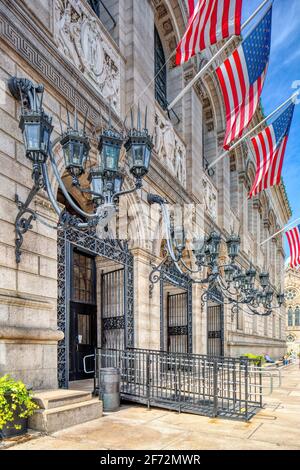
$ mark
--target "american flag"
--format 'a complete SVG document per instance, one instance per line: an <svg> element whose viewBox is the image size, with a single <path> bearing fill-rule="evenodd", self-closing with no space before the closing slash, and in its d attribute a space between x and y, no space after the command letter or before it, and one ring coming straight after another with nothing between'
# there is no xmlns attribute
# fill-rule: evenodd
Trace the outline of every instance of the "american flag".
<svg viewBox="0 0 300 470"><path fill-rule="evenodd" d="M300 225L298 225L298 226L286 232L287 237L290 249L291 258L290 265L293 268L297 268L300 264Z"/></svg>
<svg viewBox="0 0 300 470"><path fill-rule="evenodd" d="M232 141L242 135L243 131L249 124L257 108L265 79L267 71L270 53L271 42L272 8L271 6L258 24L233 53L216 71L220 84L224 100L226 112L226 132L223 147L228 150Z"/></svg>
<svg viewBox="0 0 300 470"><path fill-rule="evenodd" d="M293 102L280 115L275 121L256 136L251 139L252 144L255 152L256 160L256 175L253 186L249 194L249 199L256 195L264 189L280 184L282 167L290 128L293 116L295 106Z"/></svg>
<svg viewBox="0 0 300 470"><path fill-rule="evenodd" d="M193 10L193 14L190 18L187 29L182 39L177 46L176 55L176 64L179 65L186 62L198 52L202 51L208 47L232 35L240 35L241 31L241 22L242 0L199 0ZM189 2L189 8L193 7L192 2Z"/></svg>

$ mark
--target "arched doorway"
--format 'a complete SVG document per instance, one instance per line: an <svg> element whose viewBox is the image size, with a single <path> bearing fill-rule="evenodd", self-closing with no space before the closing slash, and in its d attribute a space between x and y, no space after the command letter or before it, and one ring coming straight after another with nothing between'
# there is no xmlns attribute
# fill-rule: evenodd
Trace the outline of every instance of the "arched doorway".
<svg viewBox="0 0 300 470"><path fill-rule="evenodd" d="M84 232L71 228L66 228L58 231L58 328L63 331L65 336L58 346L58 379L60 387L67 388L70 381L88 378L83 369L83 357L93 351L96 346L108 348L117 347L122 349L134 346L133 281L133 258L126 241L99 239L93 229Z"/></svg>

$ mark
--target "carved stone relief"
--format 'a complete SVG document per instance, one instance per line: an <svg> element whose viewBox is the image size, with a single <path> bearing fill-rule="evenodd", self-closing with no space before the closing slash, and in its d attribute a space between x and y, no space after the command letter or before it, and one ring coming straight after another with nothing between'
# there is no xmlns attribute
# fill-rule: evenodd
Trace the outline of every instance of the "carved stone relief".
<svg viewBox="0 0 300 470"><path fill-rule="evenodd" d="M202 180L204 195L205 211L211 216L213 220L217 221L217 191L207 177L203 177L203 182Z"/></svg>
<svg viewBox="0 0 300 470"><path fill-rule="evenodd" d="M55 0L55 38L59 51L63 53L84 75L97 89L105 99L111 102L112 107L115 111L119 111L120 105L120 61L117 55L107 41L103 32L99 21L87 8L81 0Z"/></svg>
<svg viewBox="0 0 300 470"><path fill-rule="evenodd" d="M155 119L155 125L154 140L156 153L167 169L179 180L183 187L186 187L186 150L184 145L177 135L170 121L164 118L160 113L156 112Z"/></svg>

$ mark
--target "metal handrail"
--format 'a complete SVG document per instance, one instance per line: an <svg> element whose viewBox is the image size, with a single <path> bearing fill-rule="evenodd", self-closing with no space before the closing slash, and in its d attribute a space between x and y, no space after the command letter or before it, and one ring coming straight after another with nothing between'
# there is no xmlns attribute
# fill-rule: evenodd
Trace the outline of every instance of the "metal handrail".
<svg viewBox="0 0 300 470"><path fill-rule="evenodd" d="M83 363L84 373L89 374L94 374L95 372L95 368L91 371L87 370L86 364L86 360L89 358L94 358L94 364L95 362L95 354L91 354L91 355L84 356L83 361Z"/></svg>

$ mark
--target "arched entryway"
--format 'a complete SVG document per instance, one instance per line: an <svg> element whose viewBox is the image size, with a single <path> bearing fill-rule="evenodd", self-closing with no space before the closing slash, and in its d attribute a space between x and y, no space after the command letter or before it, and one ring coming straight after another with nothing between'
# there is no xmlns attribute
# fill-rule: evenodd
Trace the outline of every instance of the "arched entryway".
<svg viewBox="0 0 300 470"><path fill-rule="evenodd" d="M86 378L83 369L83 357L93 352L94 347L117 347L122 349L134 346L133 281L133 257L128 248L127 243L119 240L104 240L97 237L94 230L84 232L69 228L58 232L58 328L63 331L65 336L58 346L58 376L59 386L64 388L68 387L69 380L75 380Z"/></svg>

